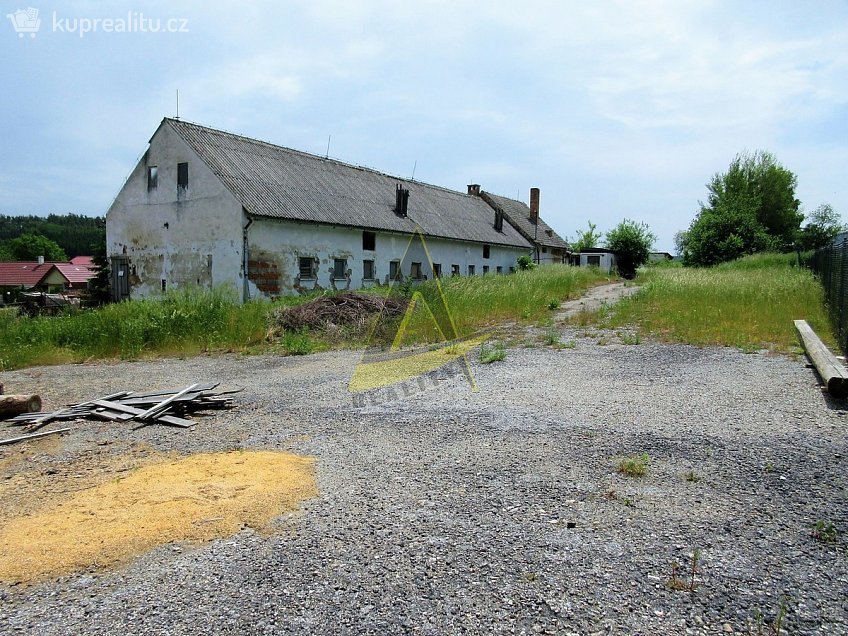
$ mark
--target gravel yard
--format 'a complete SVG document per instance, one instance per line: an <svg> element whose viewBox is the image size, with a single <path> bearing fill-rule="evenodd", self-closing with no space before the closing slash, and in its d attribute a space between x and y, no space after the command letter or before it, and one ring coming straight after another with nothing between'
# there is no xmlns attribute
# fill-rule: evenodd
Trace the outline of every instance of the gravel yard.
<svg viewBox="0 0 848 636"><path fill-rule="evenodd" d="M32 476L35 499L55 472L85 472L82 478L110 480L96 471L98 458L156 451L182 454L239 448L288 450L316 458L319 495L280 519L271 536L246 528L236 535L201 545L166 544L113 571L92 570L30 585L0 586L0 634L358 634L363 633L756 634L755 613L762 612L765 635L785 598L785 630L792 634L848 634L848 439L844 403L828 400L803 359L652 343L599 345L598 338L561 328L575 348L510 348L506 361L472 367L478 390L472 393L464 376L446 373L393 395L384 389L357 401L346 390L359 353L337 352L300 357L222 355L181 360L63 366L0 373L7 391L41 393L47 409L120 390L169 388L218 379L224 388L245 387L233 411L213 413L190 432L154 426L132 432L127 424L79 422L68 436L0 449L0 481L22 472ZM628 477L615 471L619 458L645 452L651 460L645 477ZM695 549L701 550L693 592L668 589L674 561L687 585ZM841 533L827 544L811 536L816 520L832 521Z"/></svg>

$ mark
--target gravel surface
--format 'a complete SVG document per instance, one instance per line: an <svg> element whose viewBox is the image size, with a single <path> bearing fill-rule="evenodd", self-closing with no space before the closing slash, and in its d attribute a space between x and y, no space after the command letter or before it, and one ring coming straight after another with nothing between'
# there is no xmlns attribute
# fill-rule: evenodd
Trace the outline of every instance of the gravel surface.
<svg viewBox="0 0 848 636"><path fill-rule="evenodd" d="M8 390L41 392L47 408L123 389L169 388L214 378L225 388L244 387L235 410L210 415L191 432L151 426L131 433L129 425L81 422L55 445L29 448L26 461L8 462L21 448L0 449L0 478L19 471L42 473L94 454L127 454L141 446L182 453L238 448L291 450L316 457L319 496L280 520L270 537L250 530L200 546L168 544L115 571L92 570L32 585L0 586L0 633L57 634L452 634L456 633L659 634L757 634L755 612L762 612L766 630L785 598L785 629L792 634L848 634L848 449L844 403L827 399L804 359L650 343L624 345L614 336L562 327L564 338L575 342L574 348L512 347L503 363L471 364L478 391L450 368L393 392L382 389L355 401L346 389L359 353L337 352L300 357L226 355L132 363L75 365L0 373ZM615 471L619 457L647 452L651 461L645 477L628 477ZM695 549L700 556L693 592L668 589L673 561L686 582ZM832 521L841 532L834 543L818 542L810 533L816 520Z"/></svg>

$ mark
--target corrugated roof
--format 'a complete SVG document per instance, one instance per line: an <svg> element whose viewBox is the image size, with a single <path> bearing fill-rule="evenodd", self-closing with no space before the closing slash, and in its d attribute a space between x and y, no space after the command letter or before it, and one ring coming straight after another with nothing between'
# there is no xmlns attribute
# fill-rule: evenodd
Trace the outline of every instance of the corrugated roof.
<svg viewBox="0 0 848 636"><path fill-rule="evenodd" d="M494 230L494 211L479 197L389 175L383 173L183 121L166 118L166 122L180 135L251 214L268 217L409 233L414 232L417 225L428 236L531 248L527 240L514 228L505 223L503 233ZM404 218L394 213L397 185L409 189L408 216Z"/></svg>
<svg viewBox="0 0 848 636"><path fill-rule="evenodd" d="M552 248L569 249L568 243L563 239L540 217L538 227L530 219L530 210L528 206L520 201L482 191L481 197L486 200L496 209L500 209L508 219L510 223L520 231L531 243L534 238L541 245Z"/></svg>
<svg viewBox="0 0 848 636"><path fill-rule="evenodd" d="M49 274L52 269L56 267L56 263L20 262L0 262L0 286L5 287L12 287L23 286L29 288L33 287L39 284L45 276Z"/></svg>

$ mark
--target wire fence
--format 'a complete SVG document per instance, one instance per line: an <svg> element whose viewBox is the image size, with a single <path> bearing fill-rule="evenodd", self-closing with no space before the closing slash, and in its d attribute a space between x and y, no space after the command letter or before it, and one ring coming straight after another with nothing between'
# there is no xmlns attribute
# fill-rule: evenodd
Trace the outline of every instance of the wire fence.
<svg viewBox="0 0 848 636"><path fill-rule="evenodd" d="M834 327L840 347L843 353L848 352L848 295L848 237L841 237L832 244L816 250L809 261L809 265L819 277L825 290L830 318Z"/></svg>

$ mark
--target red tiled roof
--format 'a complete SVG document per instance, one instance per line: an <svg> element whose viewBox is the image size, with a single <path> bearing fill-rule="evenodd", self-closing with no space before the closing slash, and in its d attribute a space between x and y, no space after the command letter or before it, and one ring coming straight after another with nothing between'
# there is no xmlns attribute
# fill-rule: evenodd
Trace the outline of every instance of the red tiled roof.
<svg viewBox="0 0 848 636"><path fill-rule="evenodd" d="M58 270L56 263L20 262L0 262L0 286L23 286L29 288L38 285L41 281L55 266ZM67 278L65 274L59 270L63 275Z"/></svg>
<svg viewBox="0 0 848 636"><path fill-rule="evenodd" d="M56 268L65 276L71 284L80 283L85 283L97 275L97 270L85 266L73 264L55 263Z"/></svg>
<svg viewBox="0 0 848 636"><path fill-rule="evenodd" d="M70 259L69 263L72 265L79 265L85 267L94 267L94 261L92 256L84 256L76 256Z"/></svg>

